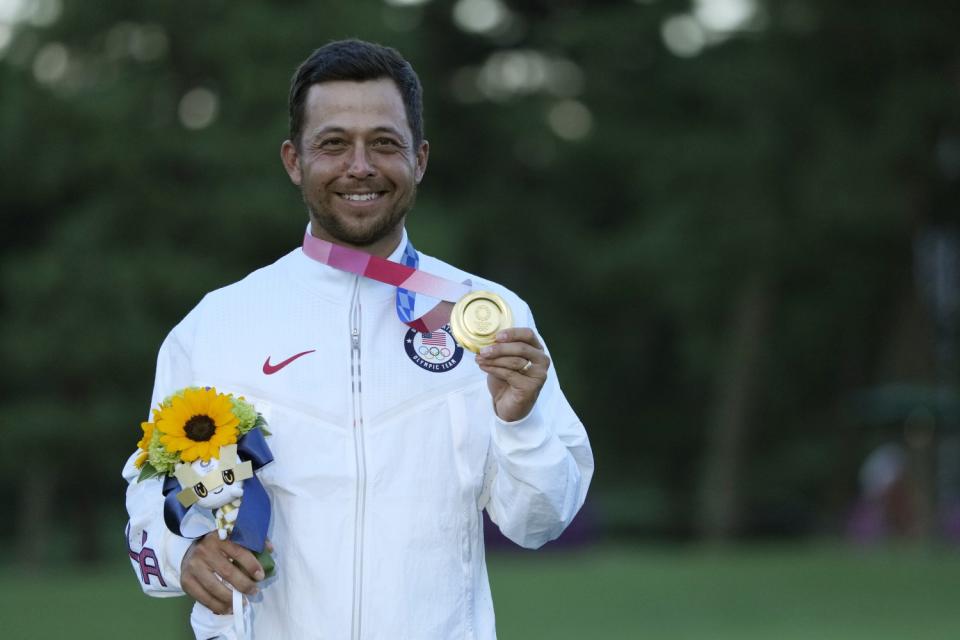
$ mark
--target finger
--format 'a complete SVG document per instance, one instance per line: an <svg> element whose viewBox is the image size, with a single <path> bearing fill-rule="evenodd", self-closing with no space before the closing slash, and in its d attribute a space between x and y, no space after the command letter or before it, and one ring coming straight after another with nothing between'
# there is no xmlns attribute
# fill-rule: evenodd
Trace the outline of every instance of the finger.
<svg viewBox="0 0 960 640"><path fill-rule="evenodd" d="M192 589L190 595L216 613L222 615L228 613L232 610L232 591L210 570L203 572L195 573L190 578Z"/></svg>
<svg viewBox="0 0 960 640"><path fill-rule="evenodd" d="M512 369L484 364L478 364L481 370L505 382L511 386L524 392L534 391L542 386L543 380L539 378L535 378L521 373L514 369Z"/></svg>
<svg viewBox="0 0 960 640"><path fill-rule="evenodd" d="M253 554L245 548L230 541L221 541L214 531L199 542L193 555L190 559L190 566L196 576L205 570L214 572L237 590L252 596L256 592L256 585L254 581L258 570L263 577L263 571ZM252 571L252 577L248 571Z"/></svg>
<svg viewBox="0 0 960 640"><path fill-rule="evenodd" d="M544 367L539 367L530 360L521 357L507 356L498 358L484 358L481 364L488 367L495 367L512 370L525 375L542 375L545 371ZM527 362L531 362L531 366L527 367Z"/></svg>
<svg viewBox="0 0 960 640"><path fill-rule="evenodd" d="M241 546L229 540L220 540L214 531L201 540L198 551L202 552L209 565L224 577L232 570L232 566L225 565L224 561L230 562L237 567L251 579L259 580L264 577L263 570L253 553Z"/></svg>
<svg viewBox="0 0 960 640"><path fill-rule="evenodd" d="M205 606L215 613L221 613L226 604L218 600L212 595L200 584L198 580L187 574L181 575L181 587L187 595L199 603Z"/></svg>
<svg viewBox="0 0 960 640"><path fill-rule="evenodd" d="M246 575L255 580L262 580L265 575L262 567L252 552L245 548L230 541L222 541L223 545L221 548L222 552L236 564Z"/></svg>
<svg viewBox="0 0 960 640"><path fill-rule="evenodd" d="M536 365L541 365L544 370L548 369L550 361L549 356L541 349L533 347L526 343L520 342L510 342L508 343L498 343L483 347L477 356L478 360L486 360L489 362L495 359L507 357L517 358L523 360L517 368L523 367L528 359Z"/></svg>
<svg viewBox="0 0 960 640"><path fill-rule="evenodd" d="M257 592L256 584L252 578L240 567L237 561L222 554L220 559L213 564L212 568L221 578L235 589L249 595L253 595Z"/></svg>
<svg viewBox="0 0 960 640"><path fill-rule="evenodd" d="M497 334L496 339L497 343L522 342L530 345L537 349L543 348L535 332L530 327L512 327L501 331Z"/></svg>
<svg viewBox="0 0 960 640"><path fill-rule="evenodd" d="M269 539L265 539L265 547L267 551L271 553L274 551L274 547L272 543Z"/></svg>

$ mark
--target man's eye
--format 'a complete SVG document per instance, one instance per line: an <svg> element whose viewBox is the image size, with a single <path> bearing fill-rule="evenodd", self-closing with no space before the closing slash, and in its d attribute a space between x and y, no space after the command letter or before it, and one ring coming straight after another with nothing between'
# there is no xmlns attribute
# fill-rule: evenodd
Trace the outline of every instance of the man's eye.
<svg viewBox="0 0 960 640"><path fill-rule="evenodd" d="M394 140L387 138L381 138L374 140L373 145L379 148L398 148L399 144Z"/></svg>
<svg viewBox="0 0 960 640"><path fill-rule="evenodd" d="M228 485L232 485L235 480L234 471L231 469L222 471L222 475L224 483Z"/></svg>
<svg viewBox="0 0 960 640"><path fill-rule="evenodd" d="M206 486L202 483L198 483L194 486L194 490L198 497L203 498L207 496L208 492Z"/></svg>
<svg viewBox="0 0 960 640"><path fill-rule="evenodd" d="M345 146L345 141L341 139L326 139L321 142L319 146L324 149L335 148L339 148Z"/></svg>

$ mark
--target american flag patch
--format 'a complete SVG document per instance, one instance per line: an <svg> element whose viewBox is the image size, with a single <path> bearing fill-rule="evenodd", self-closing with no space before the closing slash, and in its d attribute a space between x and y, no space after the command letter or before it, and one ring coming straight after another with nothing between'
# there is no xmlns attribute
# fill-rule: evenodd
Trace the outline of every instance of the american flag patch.
<svg viewBox="0 0 960 640"><path fill-rule="evenodd" d="M449 371L458 365L462 359L464 350L456 341L448 325L442 329L421 332L414 328L410 328L404 336L404 347L406 354L415 365L432 373L441 373Z"/></svg>
<svg viewBox="0 0 960 640"><path fill-rule="evenodd" d="M445 347L447 342L447 337L445 331L435 331L433 332L426 332L422 334L422 344L436 346Z"/></svg>

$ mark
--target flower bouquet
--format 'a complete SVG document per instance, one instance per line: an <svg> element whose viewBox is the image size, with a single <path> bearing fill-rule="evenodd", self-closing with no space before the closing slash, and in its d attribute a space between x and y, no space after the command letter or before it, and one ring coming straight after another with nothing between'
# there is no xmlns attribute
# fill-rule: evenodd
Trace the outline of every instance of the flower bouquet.
<svg viewBox="0 0 960 640"><path fill-rule="evenodd" d="M164 516L166 525L174 534L181 535L181 524L189 509L195 506L213 511L216 534L223 540L229 539L253 552L268 577L275 571L275 563L264 545L270 517L270 501L254 472L273 459L264 437L270 435L264 417L245 398L217 392L215 388L190 387L175 392L153 410L152 421L142 423L143 436L138 445L140 452L134 463L140 470L138 481L163 476ZM230 616L216 616L197 602L191 620L197 633L199 624L206 632L219 623L210 621ZM242 602L238 592L234 592L234 612ZM244 627L241 614L236 626L241 635Z"/></svg>

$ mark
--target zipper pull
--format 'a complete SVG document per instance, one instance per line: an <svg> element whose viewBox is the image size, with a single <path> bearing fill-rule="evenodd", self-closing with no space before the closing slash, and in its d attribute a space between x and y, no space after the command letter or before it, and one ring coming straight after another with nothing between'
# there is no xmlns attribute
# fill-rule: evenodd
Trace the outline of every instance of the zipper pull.
<svg viewBox="0 0 960 640"><path fill-rule="evenodd" d="M354 349L359 349L360 344L359 343L359 331L356 327L352 329L351 338L352 344Z"/></svg>

